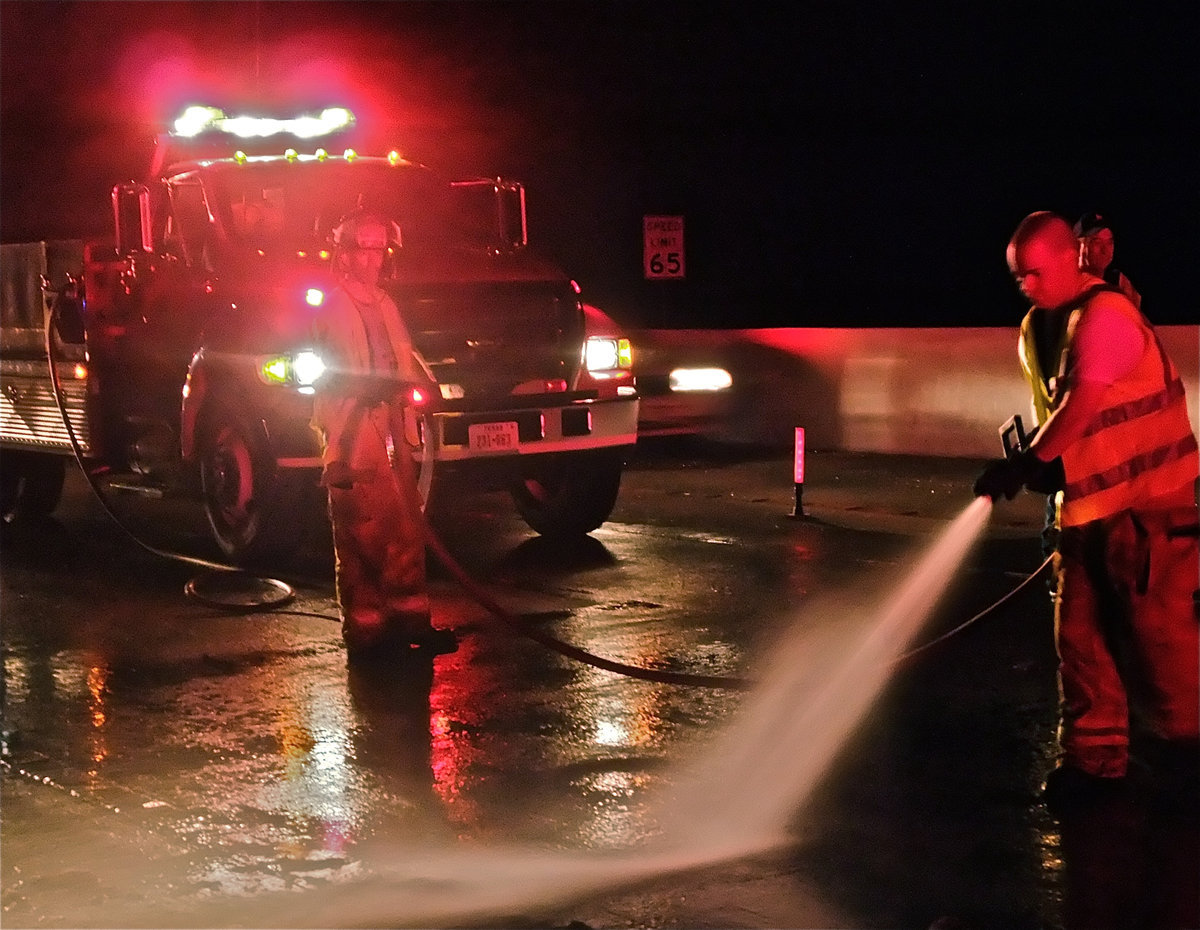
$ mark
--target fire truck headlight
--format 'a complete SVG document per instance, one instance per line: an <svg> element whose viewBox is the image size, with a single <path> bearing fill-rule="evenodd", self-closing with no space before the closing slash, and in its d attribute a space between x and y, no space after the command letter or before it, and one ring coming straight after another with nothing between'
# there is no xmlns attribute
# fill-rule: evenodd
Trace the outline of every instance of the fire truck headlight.
<svg viewBox="0 0 1200 930"><path fill-rule="evenodd" d="M585 363L588 370L593 373L632 368L632 351L629 339L605 337L589 337L585 346Z"/></svg>
<svg viewBox="0 0 1200 930"><path fill-rule="evenodd" d="M306 350L297 353L294 357L292 367L296 382L303 387L313 385L324 374L326 367L322 359L315 351Z"/></svg>
<svg viewBox="0 0 1200 930"><path fill-rule="evenodd" d="M285 385L295 385L302 393L311 393L314 384L325 372L326 367L322 359L315 351L305 349L290 355L282 355L264 359L260 367L261 378L267 383Z"/></svg>

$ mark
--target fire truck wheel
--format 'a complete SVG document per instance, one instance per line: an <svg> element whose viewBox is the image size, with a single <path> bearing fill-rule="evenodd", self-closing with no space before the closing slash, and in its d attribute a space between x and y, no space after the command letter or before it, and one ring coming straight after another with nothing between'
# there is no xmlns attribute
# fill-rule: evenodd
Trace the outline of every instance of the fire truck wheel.
<svg viewBox="0 0 1200 930"><path fill-rule="evenodd" d="M206 514L215 539L224 554L236 563L250 563L261 557L278 555L288 535L271 532L279 498L274 461L265 437L246 416L223 405L207 412L200 435L200 481Z"/></svg>
<svg viewBox="0 0 1200 930"><path fill-rule="evenodd" d="M0 468L0 517L7 523L19 519L40 518L51 515L60 501L65 480L66 458L57 455L29 452L6 452Z"/></svg>
<svg viewBox="0 0 1200 930"><path fill-rule="evenodd" d="M549 537L567 537L587 534L604 523L615 505L619 489L623 462L619 454L609 451L603 451L545 460L529 469L511 488L511 494L520 515L530 527L540 534Z"/></svg>

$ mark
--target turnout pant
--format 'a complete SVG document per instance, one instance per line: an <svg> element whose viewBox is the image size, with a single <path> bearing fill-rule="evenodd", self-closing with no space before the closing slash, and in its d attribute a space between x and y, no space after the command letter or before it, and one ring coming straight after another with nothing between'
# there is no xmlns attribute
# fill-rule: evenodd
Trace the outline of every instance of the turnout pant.
<svg viewBox="0 0 1200 930"><path fill-rule="evenodd" d="M343 634L349 649L420 642L431 632L429 599L426 586L425 547L413 463L402 438L395 445L395 478L391 470L387 407L379 407L367 413L344 438L348 465L356 472L356 480L349 488L329 488L329 505L335 555L337 595L343 618Z"/></svg>
<svg viewBox="0 0 1200 930"><path fill-rule="evenodd" d="M1096 776L1119 777L1127 773L1131 716L1153 736L1169 742L1194 742L1200 739L1200 636L1196 598L1200 583L1197 509L1187 507L1155 511L1127 511L1083 525L1062 528L1058 556L1059 585L1055 620L1062 713L1059 735L1064 763Z"/></svg>

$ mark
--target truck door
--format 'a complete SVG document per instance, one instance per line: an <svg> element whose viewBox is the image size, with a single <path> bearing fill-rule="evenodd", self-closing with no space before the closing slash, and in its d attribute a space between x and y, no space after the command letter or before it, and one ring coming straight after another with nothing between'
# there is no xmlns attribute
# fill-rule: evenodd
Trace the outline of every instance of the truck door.
<svg viewBox="0 0 1200 930"><path fill-rule="evenodd" d="M117 290L109 327L112 363L105 386L120 418L127 447L139 446L139 454L157 460L178 458L181 402L188 365L199 344L203 328L216 308L214 254L215 230L199 178L187 178L154 193L152 251L138 250L129 256L124 287Z"/></svg>

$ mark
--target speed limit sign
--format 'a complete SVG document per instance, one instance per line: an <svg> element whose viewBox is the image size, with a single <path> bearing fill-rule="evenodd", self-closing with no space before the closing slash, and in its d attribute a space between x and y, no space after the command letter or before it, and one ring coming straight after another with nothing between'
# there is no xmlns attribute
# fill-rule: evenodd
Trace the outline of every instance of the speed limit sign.
<svg viewBox="0 0 1200 930"><path fill-rule="evenodd" d="M683 279L685 275L684 244L684 218L680 216L654 216L646 215L644 219L644 275L646 279Z"/></svg>

